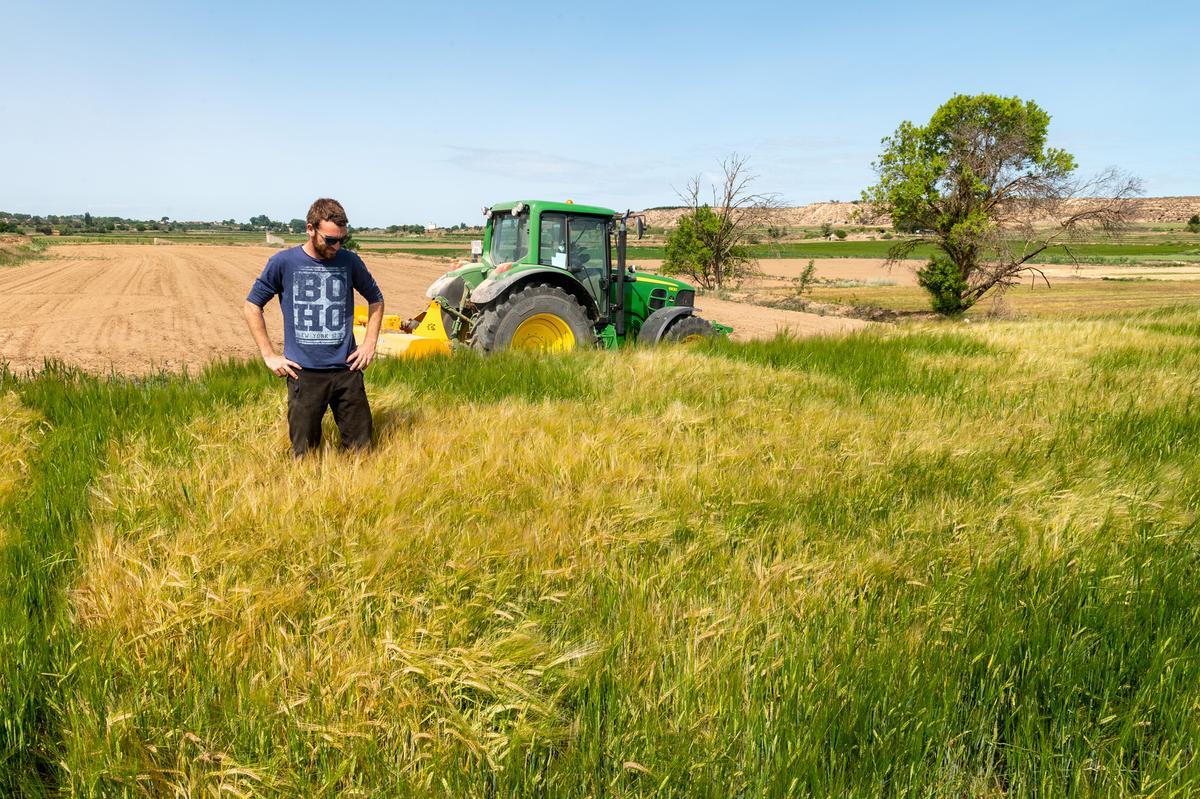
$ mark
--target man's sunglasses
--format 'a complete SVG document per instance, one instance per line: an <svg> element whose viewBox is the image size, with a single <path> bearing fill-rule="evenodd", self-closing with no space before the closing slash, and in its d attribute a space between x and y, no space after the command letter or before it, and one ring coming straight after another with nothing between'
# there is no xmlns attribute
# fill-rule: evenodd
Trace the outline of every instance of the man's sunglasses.
<svg viewBox="0 0 1200 799"><path fill-rule="evenodd" d="M350 235L338 237L321 234L326 245L331 246L336 244L341 245L350 239Z"/></svg>

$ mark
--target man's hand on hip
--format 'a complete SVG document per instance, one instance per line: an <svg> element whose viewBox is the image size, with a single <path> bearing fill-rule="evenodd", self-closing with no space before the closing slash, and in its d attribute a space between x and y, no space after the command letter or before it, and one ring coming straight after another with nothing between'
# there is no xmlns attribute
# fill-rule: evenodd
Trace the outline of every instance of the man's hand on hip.
<svg viewBox="0 0 1200 799"><path fill-rule="evenodd" d="M365 370L375 358L376 346L375 342L366 341L352 353L351 353L347 360L351 370Z"/></svg>
<svg viewBox="0 0 1200 799"><path fill-rule="evenodd" d="M277 376L289 376L298 380L297 372L303 368L297 363L281 355L269 355L263 357L264 362L269 369Z"/></svg>

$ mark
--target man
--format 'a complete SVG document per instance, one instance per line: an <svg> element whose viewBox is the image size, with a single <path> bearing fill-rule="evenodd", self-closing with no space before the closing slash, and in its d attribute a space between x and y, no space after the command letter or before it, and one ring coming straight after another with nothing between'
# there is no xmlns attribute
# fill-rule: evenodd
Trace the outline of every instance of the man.
<svg viewBox="0 0 1200 799"><path fill-rule="evenodd" d="M276 375L287 377L289 434L295 458L320 445L322 419L327 407L332 409L344 449L367 449L372 441L372 421L362 374L374 358L384 310L383 295L358 254L342 248L348 236L348 219L340 202L323 197L314 202L307 213L307 242L271 256L244 303L244 315L266 365ZM284 324L284 354L276 355L264 324L263 305L279 295ZM356 347L353 332L353 290L357 290L370 304L367 330L362 346Z"/></svg>

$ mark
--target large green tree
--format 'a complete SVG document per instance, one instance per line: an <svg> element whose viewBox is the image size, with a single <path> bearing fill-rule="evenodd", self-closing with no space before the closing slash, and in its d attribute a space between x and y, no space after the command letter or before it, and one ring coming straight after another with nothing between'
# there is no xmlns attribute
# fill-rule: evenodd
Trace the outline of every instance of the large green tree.
<svg viewBox="0 0 1200 799"><path fill-rule="evenodd" d="M922 241L932 241L939 251L918 273L919 283L930 292L934 309L945 314L966 310L992 289L1002 290L1028 274L1045 276L1030 261L1053 245L1062 245L1070 255L1070 242L1090 231L1117 232L1126 226L1133 208L1131 199L1141 192L1138 181L1111 169L1090 180L1076 179L1076 160L1064 150L1047 146L1050 115L1034 102L982 93L974 96L956 95L940 107L925 126L904 121L892 136L882 139L882 153L873 165L879 180L862 194L868 215L890 215L896 229L919 234L899 241L890 254L894 261L906 257Z"/></svg>

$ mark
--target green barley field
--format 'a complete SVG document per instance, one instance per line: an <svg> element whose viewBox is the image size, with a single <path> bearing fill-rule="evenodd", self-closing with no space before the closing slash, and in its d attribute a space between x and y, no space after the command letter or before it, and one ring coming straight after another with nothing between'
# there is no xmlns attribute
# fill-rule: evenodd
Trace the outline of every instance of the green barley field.
<svg viewBox="0 0 1200 799"><path fill-rule="evenodd" d="M1072 244L1069 249L1056 245L1033 259L1033 263L1046 264L1087 263L1091 264L1184 263L1200 262L1200 236L1183 230L1171 231L1142 224L1114 240L1101 237ZM264 233L223 230L166 231L120 232L34 238L39 246L90 243L150 244L154 242L262 245ZM886 258L898 239L878 238L842 241L817 239L774 243L762 241L763 235L757 236L757 243L749 244L749 250L755 259L800 258ZM355 236L364 247L363 255L402 254L464 259L470 257L470 240L483 237L481 233L454 232L428 236L364 234ZM665 245L660 235L641 242L631 242L627 256L632 259L661 259L665 257ZM935 252L931 244L920 244L908 255L911 260L926 260ZM789 231L789 236L817 237L817 230L799 228ZM289 246L305 241L303 235L280 234Z"/></svg>
<svg viewBox="0 0 1200 799"><path fill-rule="evenodd" d="M378 363L368 372L379 445L364 458L328 450L294 465L286 449L283 388L257 364L223 364L193 377L93 378L57 367L0 381L0 795L42 797L808 797L1168 797L1200 794L1200 309L1178 306L1092 317L910 324L841 337L540 357L520 356Z"/></svg>

